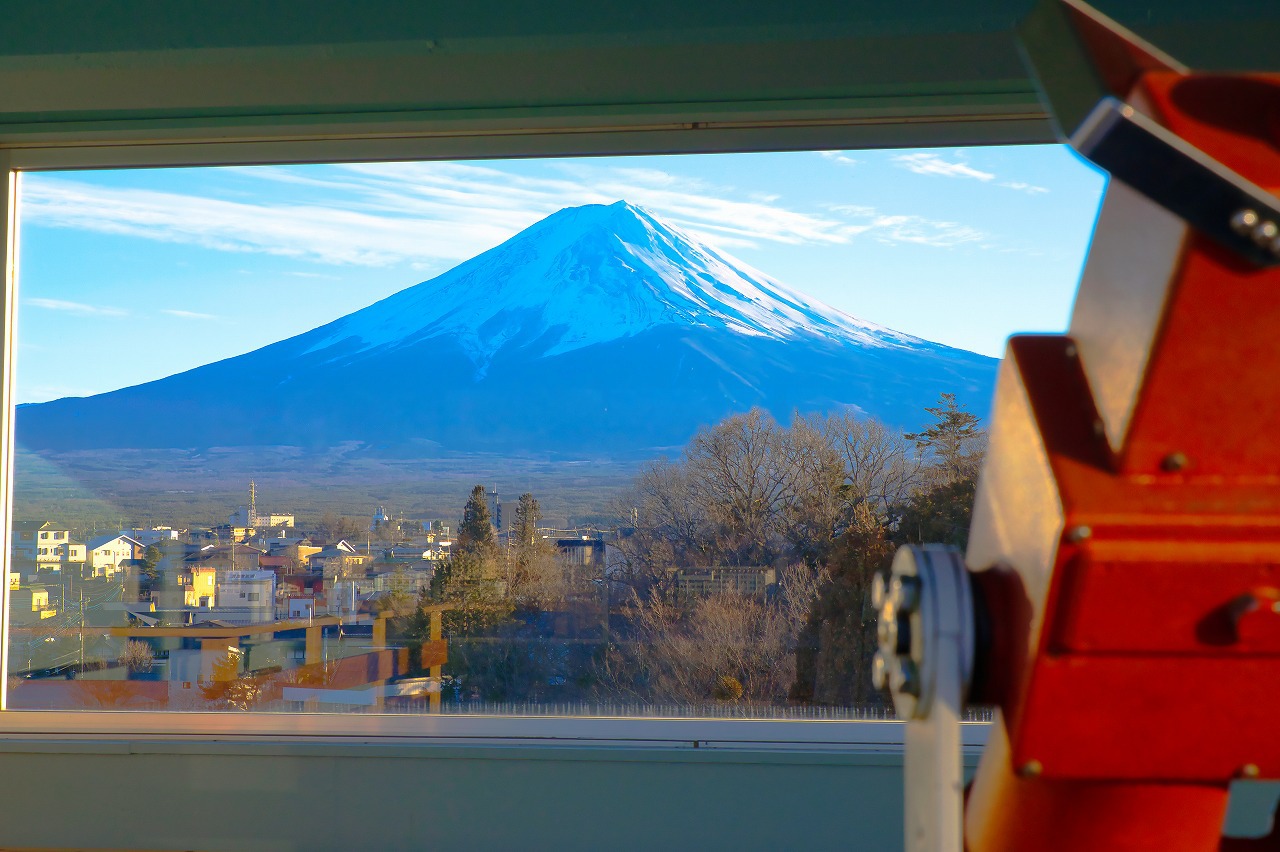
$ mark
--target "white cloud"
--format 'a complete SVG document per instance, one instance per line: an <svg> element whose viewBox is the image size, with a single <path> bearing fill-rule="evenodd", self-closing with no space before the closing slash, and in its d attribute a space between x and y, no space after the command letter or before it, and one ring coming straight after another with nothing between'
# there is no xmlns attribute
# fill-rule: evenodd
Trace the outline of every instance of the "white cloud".
<svg viewBox="0 0 1280 852"><path fill-rule="evenodd" d="M883 242L907 243L942 248L948 248L971 243L981 243L989 237L979 230L959 223L933 220L918 216L901 215L897 216L879 216L873 220L870 233L874 238ZM987 249L987 244L978 246Z"/></svg>
<svg viewBox="0 0 1280 852"><path fill-rule="evenodd" d="M24 300L25 304L34 307L86 316L122 317L128 315L128 311L119 308L104 306L98 306L65 300L42 298L29 298Z"/></svg>
<svg viewBox="0 0 1280 852"><path fill-rule="evenodd" d="M960 160L948 160L934 153L926 152L916 152L893 157L892 161L900 167L917 174L943 177L972 179L986 183L995 180L997 176L993 173L979 170ZM994 185L1032 195L1043 194L1049 192L1048 188L1023 181L1011 180L1002 180Z"/></svg>
<svg viewBox="0 0 1280 852"><path fill-rule="evenodd" d="M947 160L936 154L928 152L918 152L899 155L892 158L892 162L916 174L960 178L974 179L985 182L994 180L995 174L975 169L963 162Z"/></svg>
<svg viewBox="0 0 1280 852"><path fill-rule="evenodd" d="M870 217L876 214L875 208L867 205L843 204L824 204L823 207L832 212L854 217Z"/></svg>
<svg viewBox="0 0 1280 852"><path fill-rule="evenodd" d="M842 152L838 151L820 151L819 154L825 159L829 161L844 165L856 165L859 161L846 155Z"/></svg>
<svg viewBox="0 0 1280 852"><path fill-rule="evenodd" d="M1020 181L1005 181L998 184L1002 187L1024 192L1031 195L1042 194L1049 192L1046 187L1035 185Z"/></svg>
<svg viewBox="0 0 1280 852"><path fill-rule="evenodd" d="M777 196L748 193L655 169L568 162L557 164L549 176L532 177L477 163L424 162L348 165L311 169L296 167L245 167L231 171L256 180L297 186L296 193L263 192L257 200L234 200L96 184L54 175L29 175L23 186L23 218L31 224L127 235L218 250L290 256L330 265L384 266L405 263L416 269L437 271L488 249L564 206L627 200L651 210L698 237L731 250L769 243L791 245L839 245L871 232L879 240L946 247L962 243L963 227L908 215L911 226L876 221L884 212L860 204L833 205L812 213L779 205Z"/></svg>
<svg viewBox="0 0 1280 852"><path fill-rule="evenodd" d="M179 309L161 309L160 313L171 316L184 319L205 320L214 320L220 318L215 315Z"/></svg>

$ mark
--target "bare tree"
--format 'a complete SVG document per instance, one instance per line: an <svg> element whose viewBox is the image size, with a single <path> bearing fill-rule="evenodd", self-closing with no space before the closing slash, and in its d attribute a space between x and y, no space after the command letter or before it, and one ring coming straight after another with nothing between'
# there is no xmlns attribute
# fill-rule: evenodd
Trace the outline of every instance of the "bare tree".
<svg viewBox="0 0 1280 852"><path fill-rule="evenodd" d="M749 703L776 703L784 700L795 678L796 644L819 588L828 581L824 572L797 565L784 568L776 590L769 596L751 596L725 591L689 602L672 602L657 594L635 599L630 613L635 639L620 646L621 659L613 660L603 679L608 687L629 696L649 700L695 703L712 700L742 700Z"/></svg>
<svg viewBox="0 0 1280 852"><path fill-rule="evenodd" d="M121 653L118 661L131 673L142 673L151 671L154 663L154 654L149 643L137 640L129 640Z"/></svg>

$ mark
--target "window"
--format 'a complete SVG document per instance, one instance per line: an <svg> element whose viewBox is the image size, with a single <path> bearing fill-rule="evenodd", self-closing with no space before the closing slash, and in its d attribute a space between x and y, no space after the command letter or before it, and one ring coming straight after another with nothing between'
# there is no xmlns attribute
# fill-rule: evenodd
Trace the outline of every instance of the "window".
<svg viewBox="0 0 1280 852"><path fill-rule="evenodd" d="M199 685L179 706L194 709L345 712L651 714L795 719L863 717L886 709L865 683L865 647L852 624L869 571L895 544L891 517L919 506L939 475L936 455L903 437L929 423L928 407L956 407L982 420L1003 335L1016 328L1063 325L1102 181L1058 148L993 151L750 154L676 158L357 165L26 175L23 190L22 336L34 345L76 323L61 349L35 349L19 365L15 523L39 523L51 504L21 496L57 493L57 475L83 482L94 500L56 504L68 543L121 532L150 543L110 578L72 567L50 585L58 614L39 630L10 631L9 708L85 709L83 682L65 688L39 673L68 666L138 695L158 695L120 662L128 640L150 644L157 678ZM1041 299L1026 297L1022 269L1037 252L1059 258ZM975 432L956 460L971 474L982 445ZM992 304L956 323L980 285ZM868 442L883 450L880 467L857 467ZM186 597L194 570L217 595ZM324 701L296 692L298 680L322 682ZM105 345L124 326L137 346ZM126 707L176 710L163 698Z"/></svg>

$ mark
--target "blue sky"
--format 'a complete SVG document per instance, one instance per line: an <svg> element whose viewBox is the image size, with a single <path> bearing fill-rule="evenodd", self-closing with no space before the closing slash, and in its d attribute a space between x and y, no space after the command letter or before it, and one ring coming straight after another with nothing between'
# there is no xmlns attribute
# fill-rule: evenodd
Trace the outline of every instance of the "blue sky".
<svg viewBox="0 0 1280 852"><path fill-rule="evenodd" d="M162 377L301 333L444 271L565 206L627 199L792 286L852 315L946 344L998 356L1011 332L1063 330L1106 179L1062 146L1026 146L964 149L898 150L41 173L23 175L19 294L19 403L95 393Z"/></svg>

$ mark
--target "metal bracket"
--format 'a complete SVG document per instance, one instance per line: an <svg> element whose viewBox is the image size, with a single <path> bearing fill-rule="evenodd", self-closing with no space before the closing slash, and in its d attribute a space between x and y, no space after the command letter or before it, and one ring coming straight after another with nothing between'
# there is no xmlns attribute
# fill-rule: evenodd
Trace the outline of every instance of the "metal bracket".
<svg viewBox="0 0 1280 852"><path fill-rule="evenodd" d="M1104 98L1068 139L1076 150L1110 174L1228 248L1244 256L1259 266L1280 266L1280 200L1151 119L1113 97Z"/></svg>
<svg viewBox="0 0 1280 852"><path fill-rule="evenodd" d="M873 602L879 611L878 636L880 646L873 665L873 677L879 688L890 687L898 714L906 721L905 794L905 848L911 852L963 852L963 774L960 721L974 667L975 623L971 584L960 553L955 547L934 544L902 546L894 557L888 582L878 574L873 585Z"/></svg>

